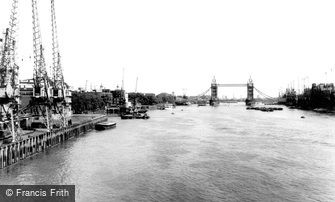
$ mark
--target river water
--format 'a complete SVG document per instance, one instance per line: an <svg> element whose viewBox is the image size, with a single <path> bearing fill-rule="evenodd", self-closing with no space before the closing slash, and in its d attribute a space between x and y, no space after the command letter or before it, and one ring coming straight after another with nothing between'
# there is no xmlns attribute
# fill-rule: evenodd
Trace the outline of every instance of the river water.
<svg viewBox="0 0 335 202"><path fill-rule="evenodd" d="M76 184L76 201L335 201L335 116L284 108L284 111L266 112L247 110L241 105L222 105L218 107L178 107L172 110L150 111L151 120L121 120L117 118L109 118L118 122L115 129L99 132L93 131L64 143L0 171L0 184ZM302 115L307 118L301 120Z"/></svg>

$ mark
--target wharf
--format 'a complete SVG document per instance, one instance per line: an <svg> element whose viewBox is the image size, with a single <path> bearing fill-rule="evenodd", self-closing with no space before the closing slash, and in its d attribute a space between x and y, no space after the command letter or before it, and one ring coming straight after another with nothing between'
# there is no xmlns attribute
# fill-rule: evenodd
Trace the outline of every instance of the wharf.
<svg viewBox="0 0 335 202"><path fill-rule="evenodd" d="M65 129L55 129L50 132L37 130L35 131L25 131L20 141L7 144L0 145L0 169L7 167L20 161L28 157L44 151L49 148L67 140L85 133L93 129L94 129L96 123L107 121L107 116L103 115L93 114L89 114L81 115L83 114L73 115L72 120L73 124Z"/></svg>

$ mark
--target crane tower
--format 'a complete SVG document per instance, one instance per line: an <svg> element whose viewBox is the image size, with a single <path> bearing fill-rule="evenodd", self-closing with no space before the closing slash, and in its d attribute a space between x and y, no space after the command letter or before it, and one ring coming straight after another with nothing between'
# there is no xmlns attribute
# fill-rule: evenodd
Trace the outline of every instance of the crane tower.
<svg viewBox="0 0 335 202"><path fill-rule="evenodd" d="M31 105L33 109L33 114L37 120L40 124L44 124L49 131L51 128L50 120L51 116L50 111L50 95L49 78L47 74L45 60L43 52L44 52L41 35L39 20L37 4L37 0L32 0L32 11L33 33L33 42L34 64L34 72L33 76L34 84L33 93L33 97L31 101Z"/></svg>
<svg viewBox="0 0 335 202"><path fill-rule="evenodd" d="M51 0L51 14L52 36L52 56L53 60L52 71L53 76L52 77L52 88L53 110L55 113L53 115L54 124L62 127L66 127L71 122L70 118L72 114L71 109L71 96L70 92L65 84L64 80L63 71L61 64L61 60L58 41L57 26L56 22L55 5L55 1Z"/></svg>
<svg viewBox="0 0 335 202"><path fill-rule="evenodd" d="M15 37L17 26L17 18L18 0L13 0L12 3L9 25L4 34L4 39L0 39L1 46L0 59L0 141L2 142L12 138L12 141L16 141L19 136L18 131L19 126L18 121L18 107L19 101L18 78L18 70L19 68L15 61L16 54L15 56L16 42Z"/></svg>

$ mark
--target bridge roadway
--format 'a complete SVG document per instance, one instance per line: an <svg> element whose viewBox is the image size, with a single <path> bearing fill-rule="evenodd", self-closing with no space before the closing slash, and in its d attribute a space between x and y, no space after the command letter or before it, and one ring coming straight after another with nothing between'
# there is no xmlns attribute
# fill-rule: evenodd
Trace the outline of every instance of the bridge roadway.
<svg viewBox="0 0 335 202"><path fill-rule="evenodd" d="M215 84L219 87L245 87L248 85L246 84Z"/></svg>

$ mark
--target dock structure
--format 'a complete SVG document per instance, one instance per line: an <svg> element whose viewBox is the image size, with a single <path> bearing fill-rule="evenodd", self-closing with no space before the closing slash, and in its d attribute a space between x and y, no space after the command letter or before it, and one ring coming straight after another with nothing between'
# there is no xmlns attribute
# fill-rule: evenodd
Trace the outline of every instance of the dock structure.
<svg viewBox="0 0 335 202"><path fill-rule="evenodd" d="M35 154L45 151L49 148L66 141L74 137L78 137L78 136L87 132L94 129L96 123L107 121L107 116L101 115L102 116L95 117L90 120L86 120L75 124L66 128L55 129L50 132L36 132L31 134L19 141L14 142L9 144L1 145L0 148L0 169L5 168Z"/></svg>

